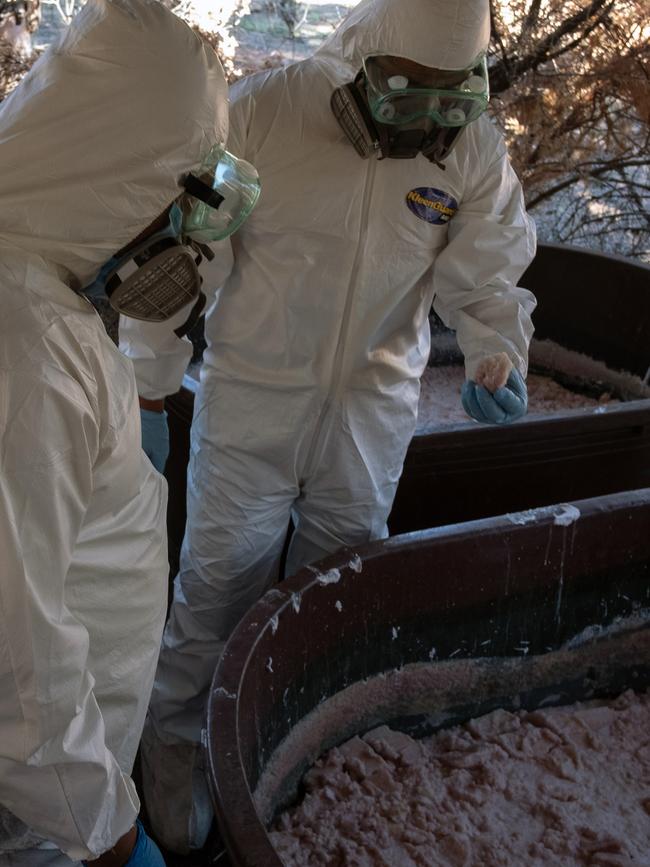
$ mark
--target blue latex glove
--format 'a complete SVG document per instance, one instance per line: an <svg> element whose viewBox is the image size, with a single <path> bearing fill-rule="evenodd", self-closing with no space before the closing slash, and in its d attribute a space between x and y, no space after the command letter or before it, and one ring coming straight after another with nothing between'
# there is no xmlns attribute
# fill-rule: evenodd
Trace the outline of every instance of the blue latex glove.
<svg viewBox="0 0 650 867"><path fill-rule="evenodd" d="M157 845L146 833L139 819L136 820L137 832L136 842L132 852L124 867L166 867L163 857Z"/></svg>
<svg viewBox="0 0 650 867"><path fill-rule="evenodd" d="M169 452L169 435L166 412L157 412L140 408L142 440L142 447L145 453L157 470L163 473Z"/></svg>
<svg viewBox="0 0 650 867"><path fill-rule="evenodd" d="M461 400L463 407L469 416L482 423L503 424L513 422L526 414L528 401L526 384L517 369L512 369L505 386L498 389L492 394L483 385L477 385L473 380L465 380L461 390Z"/></svg>

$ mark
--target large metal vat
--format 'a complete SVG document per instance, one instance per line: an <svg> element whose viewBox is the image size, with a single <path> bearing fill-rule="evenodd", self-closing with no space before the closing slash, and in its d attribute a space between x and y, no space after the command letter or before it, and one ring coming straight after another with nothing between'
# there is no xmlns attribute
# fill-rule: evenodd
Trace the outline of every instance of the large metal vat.
<svg viewBox="0 0 650 867"><path fill-rule="evenodd" d="M479 426L471 423L412 438L389 522L392 535L567 500L585 498L650 485L650 398L609 405L603 411L573 410L544 417L526 418L511 427ZM534 316L537 341L551 341L574 352L586 354L614 370L623 370L642 380L650 367L650 267L626 259L563 246L540 245L535 259L520 282L537 294L539 303ZM194 393L186 388L166 401L172 446L166 472L170 487L168 522L172 574L176 571L185 521L185 484ZM199 359L203 337L199 333L195 360Z"/></svg>
<svg viewBox="0 0 650 867"><path fill-rule="evenodd" d="M593 409L570 410L546 416L529 416L510 426L458 425L412 438L389 522L390 532L396 534L567 500L597 496L650 484L650 390L647 396ZM531 350L531 370L553 374L553 344L577 356L587 356L613 371L624 371L637 379L636 389L641 396L650 371L650 267L627 259L564 246L540 245L535 259L519 283L537 294L538 306L533 316L536 337ZM433 360L443 363L454 359L454 341L440 331L433 336ZM621 398L635 397L622 379L618 388Z"/></svg>
<svg viewBox="0 0 650 867"><path fill-rule="evenodd" d="M630 686L641 689L650 686L650 488L405 535L340 553L286 580L254 606L235 630L218 667L211 691L207 724L207 758L213 798L222 833L234 867L281 867L265 831L265 820L295 796L300 775L322 751L348 737L385 722L416 735L503 706L528 708L614 694Z"/></svg>

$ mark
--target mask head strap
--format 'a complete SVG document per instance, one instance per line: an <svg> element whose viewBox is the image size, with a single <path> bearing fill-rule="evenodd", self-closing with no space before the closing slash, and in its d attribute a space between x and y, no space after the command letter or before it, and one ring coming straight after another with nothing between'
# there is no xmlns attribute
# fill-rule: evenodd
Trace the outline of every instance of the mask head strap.
<svg viewBox="0 0 650 867"><path fill-rule="evenodd" d="M428 160L444 170L445 168L443 161L451 152L457 143L465 127L451 127L441 128L435 128L430 132L422 146L422 153Z"/></svg>

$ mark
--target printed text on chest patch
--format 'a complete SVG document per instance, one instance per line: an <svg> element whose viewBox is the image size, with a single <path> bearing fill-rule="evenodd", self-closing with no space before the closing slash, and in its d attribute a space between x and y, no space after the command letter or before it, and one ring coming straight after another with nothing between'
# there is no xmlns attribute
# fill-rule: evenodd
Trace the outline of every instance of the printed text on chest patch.
<svg viewBox="0 0 650 867"><path fill-rule="evenodd" d="M406 196L406 203L409 209L419 218L433 224L446 224L456 212L458 208L458 203L454 197L443 191L429 187L418 187L409 191Z"/></svg>

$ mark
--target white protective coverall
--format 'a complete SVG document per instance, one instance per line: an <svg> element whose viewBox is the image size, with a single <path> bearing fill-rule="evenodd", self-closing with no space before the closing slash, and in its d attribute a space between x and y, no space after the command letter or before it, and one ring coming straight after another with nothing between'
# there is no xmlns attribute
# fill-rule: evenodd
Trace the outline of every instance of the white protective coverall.
<svg viewBox="0 0 650 867"><path fill-rule="evenodd" d="M218 58L180 19L152 0L90 0L58 44L46 53L0 109L0 861L10 852L36 846L58 849L74 859L94 857L110 848L133 824L140 806L130 774L141 732L157 660L167 598L166 484L142 452L136 385L131 364L110 340L95 309L70 287L87 284L111 255L138 236L182 191L178 182L185 172L197 169L209 147L227 137L226 85Z"/></svg>
<svg viewBox="0 0 650 867"><path fill-rule="evenodd" d="M224 642L245 611L274 582L291 511L296 525L288 556L287 574L345 545L355 546L386 536L386 523L416 420L420 379L431 348L428 315L432 305L456 334L471 378L481 359L504 350L525 378L534 296L515 285L535 253L535 233L501 137L486 115L468 126L442 169L425 158L361 160L329 109L333 89L355 78L367 54L399 55L429 67L462 68L472 63L489 38L488 0L363 0L311 59L244 79L231 89L229 150L253 163L260 173L262 196L256 210L232 240L233 264L229 274L214 278L221 289L205 324L208 341L195 408L188 480L188 520L172 612L166 629L143 743L159 768L163 747L198 741L209 683ZM182 776L169 761L166 776L155 779L145 794L149 811L170 829L184 801ZM177 389L183 372L167 359L158 368L158 396ZM149 389L154 387L150 355L132 338L127 348ZM458 203L448 224L437 219L436 195L442 191ZM431 203L419 217L408 205L411 190Z"/></svg>

